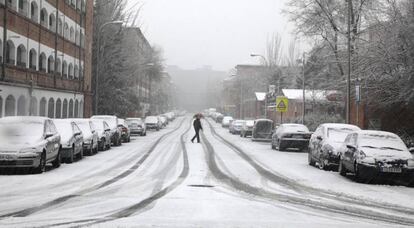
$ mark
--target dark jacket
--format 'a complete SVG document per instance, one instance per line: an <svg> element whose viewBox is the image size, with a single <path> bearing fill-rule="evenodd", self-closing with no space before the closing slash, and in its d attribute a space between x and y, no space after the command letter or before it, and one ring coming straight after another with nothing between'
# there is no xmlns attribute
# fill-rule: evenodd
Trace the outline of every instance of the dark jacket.
<svg viewBox="0 0 414 228"><path fill-rule="evenodd" d="M203 129L201 123L200 119L196 118L193 123L194 128L197 132L198 131Z"/></svg>

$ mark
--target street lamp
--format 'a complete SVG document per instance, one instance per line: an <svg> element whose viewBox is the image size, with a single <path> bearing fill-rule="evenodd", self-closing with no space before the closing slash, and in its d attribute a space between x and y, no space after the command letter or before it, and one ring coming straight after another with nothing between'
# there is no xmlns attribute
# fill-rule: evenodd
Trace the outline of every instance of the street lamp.
<svg viewBox="0 0 414 228"><path fill-rule="evenodd" d="M258 57L262 58L265 64L265 66L268 66L267 61L267 59L262 55L253 53L249 55L252 57ZM265 105L264 110L265 118L267 118L267 91L265 94Z"/></svg>
<svg viewBox="0 0 414 228"><path fill-rule="evenodd" d="M95 81L95 115L98 114L98 105L99 89L98 84L99 80L98 80L100 73L100 53L101 43L100 45L101 39L101 33L106 26L115 24L120 25L124 24L123 23L123 21L111 21L106 23L105 23L99 27L98 34L98 43L97 64L96 74Z"/></svg>

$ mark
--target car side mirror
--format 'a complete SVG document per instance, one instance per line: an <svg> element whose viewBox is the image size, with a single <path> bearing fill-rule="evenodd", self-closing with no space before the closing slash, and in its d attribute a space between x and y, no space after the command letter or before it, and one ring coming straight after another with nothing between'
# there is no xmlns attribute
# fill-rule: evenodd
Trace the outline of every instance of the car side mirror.
<svg viewBox="0 0 414 228"><path fill-rule="evenodd" d="M412 148L409 148L410 153L414 155L414 147L410 147Z"/></svg>
<svg viewBox="0 0 414 228"><path fill-rule="evenodd" d="M322 136L318 136L316 137L317 139L322 141L322 139L323 141Z"/></svg>
<svg viewBox="0 0 414 228"><path fill-rule="evenodd" d="M47 139L53 136L55 134L51 133L46 133L45 138L46 139Z"/></svg>
<svg viewBox="0 0 414 228"><path fill-rule="evenodd" d="M78 136L82 135L81 134L81 132L77 132L73 135Z"/></svg>

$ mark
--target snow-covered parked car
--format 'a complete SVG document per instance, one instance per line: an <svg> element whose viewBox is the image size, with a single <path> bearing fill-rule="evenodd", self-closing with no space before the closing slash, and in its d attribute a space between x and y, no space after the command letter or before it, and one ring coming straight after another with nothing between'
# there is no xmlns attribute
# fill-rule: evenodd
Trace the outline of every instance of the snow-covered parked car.
<svg viewBox="0 0 414 228"><path fill-rule="evenodd" d="M233 117L229 116L224 116L221 123L222 127L227 128L228 128L233 121Z"/></svg>
<svg viewBox="0 0 414 228"><path fill-rule="evenodd" d="M146 128L149 129L154 129L158 131L161 129L162 125L160 118L156 116L148 116L148 118L147 116L145 120Z"/></svg>
<svg viewBox="0 0 414 228"><path fill-rule="evenodd" d="M314 167L317 161L320 169L327 170L335 169L336 170L339 164L339 151L338 151L348 134L361 130L360 128L354 125L344 124L330 123L326 123L320 125L312 135L309 143L308 156L308 164Z"/></svg>
<svg viewBox="0 0 414 228"><path fill-rule="evenodd" d="M167 126L168 124L168 119L165 115L162 115L158 116L161 122L163 128Z"/></svg>
<svg viewBox="0 0 414 228"><path fill-rule="evenodd" d="M381 131L363 130L348 135L345 140L340 149L340 156L339 171L341 175L345 176L349 172L353 173L357 182L368 182L374 178L390 177L394 179L400 178L414 182L414 158L402 140L395 134L388 132Z"/></svg>
<svg viewBox="0 0 414 228"><path fill-rule="evenodd" d="M32 168L32 173L41 173L45 171L47 163L52 163L55 168L59 167L61 163L60 148L61 150L60 139L60 135L51 119L43 117L7 117L0 119L0 167Z"/></svg>
<svg viewBox="0 0 414 228"><path fill-rule="evenodd" d="M229 127L229 132L232 134L240 134L240 132L244 122L246 121L243 120L236 120L232 122Z"/></svg>
<svg viewBox="0 0 414 228"><path fill-rule="evenodd" d="M103 151L111 148L111 132L110 134L111 129L108 124L104 120L100 119L91 119L92 122L98 135L98 150Z"/></svg>
<svg viewBox="0 0 414 228"><path fill-rule="evenodd" d="M255 122L252 133L252 141L264 141L271 142L272 138L273 130L273 121L269 119L256 119Z"/></svg>
<svg viewBox="0 0 414 228"><path fill-rule="evenodd" d="M298 149L301 151L307 150L309 145L309 141L312 134L306 126L301 124L281 124L276 130L272 137L271 148L276 149L282 151L288 148L293 148Z"/></svg>
<svg viewBox="0 0 414 228"><path fill-rule="evenodd" d="M240 132L240 136L245 138L245 137L249 136L253 136L252 135L254 124L255 123L254 120L245 120L245 122L243 122Z"/></svg>
<svg viewBox="0 0 414 228"><path fill-rule="evenodd" d="M54 119L53 121L57 129L57 130L61 137L61 157L63 162L69 163L73 163L76 156L79 160L83 158L83 135L81 130L73 120L63 119Z"/></svg>
<svg viewBox="0 0 414 228"><path fill-rule="evenodd" d="M126 122L131 131L132 136L133 135L137 135L144 136L146 135L146 126L142 119L140 118L128 118L127 117Z"/></svg>
<svg viewBox="0 0 414 228"><path fill-rule="evenodd" d="M74 121L81 130L83 135L83 148L84 154L91 155L96 154L98 151L98 144L99 140L98 135L92 122L90 119L67 119Z"/></svg>
<svg viewBox="0 0 414 228"><path fill-rule="evenodd" d="M121 137L123 142L130 142L131 140L131 133L130 129L128 125L125 121L125 120L120 118L118 123L118 126L121 130Z"/></svg>
<svg viewBox="0 0 414 228"><path fill-rule="evenodd" d="M111 129L110 134L111 132L111 141L113 145L117 146L121 146L122 144L122 132L118 125L119 124L118 119L116 116L108 115L97 115L91 117L92 121L94 119L100 119L105 120L110 127Z"/></svg>

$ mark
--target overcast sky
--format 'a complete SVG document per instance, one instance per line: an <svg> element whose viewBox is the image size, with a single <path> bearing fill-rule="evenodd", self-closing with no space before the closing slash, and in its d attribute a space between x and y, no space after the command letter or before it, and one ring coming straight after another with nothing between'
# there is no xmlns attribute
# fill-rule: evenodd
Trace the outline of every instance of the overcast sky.
<svg viewBox="0 0 414 228"><path fill-rule="evenodd" d="M242 63L258 63L258 59L250 58L250 52L264 54L267 40L275 31L285 35L285 43L288 43L292 26L288 25L286 16L281 13L287 0L139 0L144 4L141 15L141 21L142 29L151 44L155 44L163 48L167 65L177 65L186 69L192 69L201 67L205 65L211 65L214 69L228 71L236 65ZM129 0L128 7L132 7L138 0Z"/></svg>

